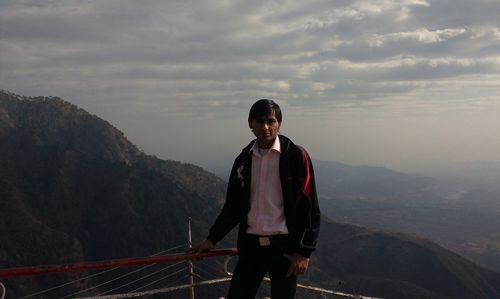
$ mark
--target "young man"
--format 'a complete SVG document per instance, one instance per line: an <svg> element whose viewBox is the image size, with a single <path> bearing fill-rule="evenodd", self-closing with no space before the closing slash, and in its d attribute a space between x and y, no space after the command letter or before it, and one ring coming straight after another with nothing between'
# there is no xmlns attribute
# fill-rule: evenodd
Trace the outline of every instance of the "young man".
<svg viewBox="0 0 500 299"><path fill-rule="evenodd" d="M282 120L280 107L272 100L263 99L254 103L250 110L248 124L256 139L246 146L235 160L229 180L226 201L221 212L209 232L207 239L194 247L193 251L197 253L209 250L239 223L238 246L239 257L229 289L228 299L254 298L264 275L268 272L271 280L271 295L273 299L284 298L294 298L298 275L304 274L308 267L310 255L315 248L320 226L320 214L316 192L313 168L307 152L283 135L278 135Z"/></svg>

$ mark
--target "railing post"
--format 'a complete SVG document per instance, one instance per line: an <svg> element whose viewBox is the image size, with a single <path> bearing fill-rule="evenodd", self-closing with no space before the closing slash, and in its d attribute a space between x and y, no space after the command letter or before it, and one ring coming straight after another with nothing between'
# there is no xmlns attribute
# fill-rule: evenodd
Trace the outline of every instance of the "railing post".
<svg viewBox="0 0 500 299"><path fill-rule="evenodd" d="M194 299L195 298L194 293L194 272L193 263L191 259L188 260L188 261L190 285L190 299ZM188 220L188 247L190 250L193 246L192 242L191 223L191 217L189 217Z"/></svg>

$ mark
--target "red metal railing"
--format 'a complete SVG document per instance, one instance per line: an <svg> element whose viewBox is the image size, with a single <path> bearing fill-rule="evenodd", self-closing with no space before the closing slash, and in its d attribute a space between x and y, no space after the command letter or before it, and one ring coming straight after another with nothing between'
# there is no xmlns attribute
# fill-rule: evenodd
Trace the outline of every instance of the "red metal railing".
<svg viewBox="0 0 500 299"><path fill-rule="evenodd" d="M98 269L106 269L118 267L134 266L148 264L169 263L184 260L195 260L218 256L237 255L237 248L230 248L228 249L220 249L198 254L190 253L184 253L138 258L121 259L95 262L88 262L69 264L44 266L26 267L0 269L0 278L4 278L20 276L29 276L46 274L50 273L73 272Z"/></svg>

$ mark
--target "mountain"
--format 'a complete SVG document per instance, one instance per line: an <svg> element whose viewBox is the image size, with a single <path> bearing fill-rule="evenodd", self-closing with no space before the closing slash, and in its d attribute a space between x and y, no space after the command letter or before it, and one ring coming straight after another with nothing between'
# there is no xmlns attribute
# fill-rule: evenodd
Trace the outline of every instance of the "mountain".
<svg viewBox="0 0 500 299"><path fill-rule="evenodd" d="M438 179L398 172L381 167L352 166L336 162L322 161L314 161L318 188L321 199L322 212L333 219L353 224L393 231L402 231L420 234L493 270L500 271L500 231L496 228L500 227L500 191L497 184L490 184L488 180L479 182L477 177L470 179L461 178L457 180L447 179ZM495 163L478 163L493 174ZM464 177L468 173L463 171Z"/></svg>
<svg viewBox="0 0 500 299"><path fill-rule="evenodd" d="M341 288L345 292L363 294L385 298L497 298L500 294L500 275L492 271L483 269L468 260L416 235L383 232L356 226L325 221L322 225L316 263L330 275L325 280L319 273L317 283L334 287L334 282L339 281L345 282Z"/></svg>
<svg viewBox="0 0 500 299"><path fill-rule="evenodd" d="M468 184L478 184L482 186L495 186L497 190L500 182L500 161L491 161L478 160L474 161L458 162L452 164L442 165L435 165L434 170L428 170L427 173L433 177L440 178L447 180L453 179L453 180L462 182Z"/></svg>
<svg viewBox="0 0 500 299"><path fill-rule="evenodd" d="M0 268L19 266L51 264L109 259L149 255L186 242L187 216L194 215L193 226L199 228L194 234L194 239L201 239L202 229L208 225L203 219L212 219L224 197L225 183L213 175L196 166L172 161L164 161L144 154L128 141L122 133L105 121L84 111L69 103L57 98L26 98L0 92L0 206ZM41 282L33 279L27 279L20 285L10 286L14 292L24 289L38 290L43 289Z"/></svg>
<svg viewBox="0 0 500 299"><path fill-rule="evenodd" d="M0 91L0 213L0 268L99 260L150 255L185 242L187 217L193 217L194 240L201 240L218 212L224 199L225 184L221 179L197 166L173 161L164 161L145 154L126 139L122 133L105 121L84 111L62 99L42 97L28 98ZM435 244L415 236L383 232L330 221L325 216L317 252L312 259L312 267L302 282L352 292L391 298L500 298L500 274L482 268ZM4 280L9 296L15 298L84 276L85 273ZM92 277L70 285L75 290L98 284L100 279ZM60 297L67 293L56 291L42 298ZM206 294L199 297L214 298L213 294Z"/></svg>
<svg viewBox="0 0 500 299"><path fill-rule="evenodd" d="M433 189L437 182L432 178L419 175L406 174L394 171L383 167L365 166L353 166L333 161L326 161L314 160L315 172L318 190L322 194L334 198L340 196L345 199L389 200L399 200L402 198L420 197L422 193Z"/></svg>

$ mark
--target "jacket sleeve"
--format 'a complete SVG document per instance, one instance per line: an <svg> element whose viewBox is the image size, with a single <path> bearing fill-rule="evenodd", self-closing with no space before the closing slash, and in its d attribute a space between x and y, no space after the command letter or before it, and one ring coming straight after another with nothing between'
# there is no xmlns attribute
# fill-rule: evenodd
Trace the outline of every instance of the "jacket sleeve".
<svg viewBox="0 0 500 299"><path fill-rule="evenodd" d="M320 228L320 212L316 188L313 166L310 158L306 151L303 148L299 147L301 154L301 161L299 185L299 199L298 219L300 219L300 240L298 245L297 252L304 256L309 257L314 250L315 250Z"/></svg>
<svg viewBox="0 0 500 299"><path fill-rule="evenodd" d="M210 229L207 239L211 241L214 245L218 242L238 224L239 219L242 189L241 169L238 168L238 159L236 159L231 171L226 194L226 199L222 209L216 220Z"/></svg>

